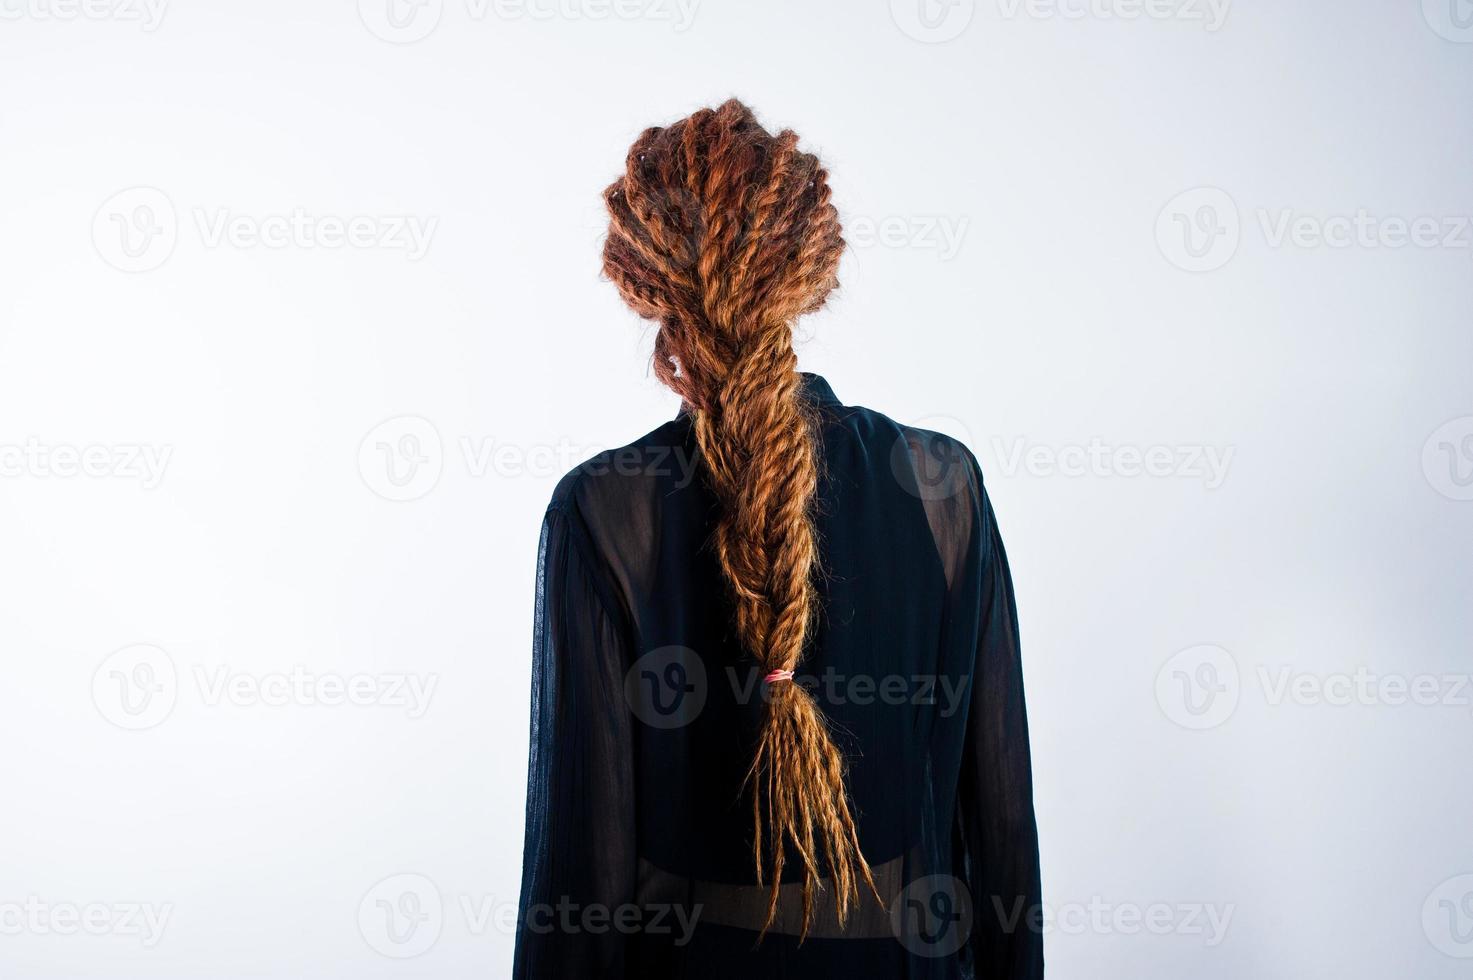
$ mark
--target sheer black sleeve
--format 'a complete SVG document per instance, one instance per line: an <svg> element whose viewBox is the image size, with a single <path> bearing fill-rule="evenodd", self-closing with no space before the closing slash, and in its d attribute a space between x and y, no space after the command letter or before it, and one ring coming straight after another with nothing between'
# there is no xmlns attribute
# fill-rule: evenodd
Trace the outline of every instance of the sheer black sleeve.
<svg viewBox="0 0 1473 980"><path fill-rule="evenodd" d="M539 550L533 649L530 749L523 879L514 970L515 978L624 978L624 936L609 924L635 898L635 784L629 715L624 703L625 632L591 547L576 513L555 502L544 520Z"/></svg>
<svg viewBox="0 0 1473 980"><path fill-rule="evenodd" d="M964 879L973 901L974 924L969 944L976 977L1000 980L1036 980L1043 976L1039 850L1032 796L1031 765L1015 601L1005 550L978 474L981 571L980 631L959 787L958 812Z"/></svg>

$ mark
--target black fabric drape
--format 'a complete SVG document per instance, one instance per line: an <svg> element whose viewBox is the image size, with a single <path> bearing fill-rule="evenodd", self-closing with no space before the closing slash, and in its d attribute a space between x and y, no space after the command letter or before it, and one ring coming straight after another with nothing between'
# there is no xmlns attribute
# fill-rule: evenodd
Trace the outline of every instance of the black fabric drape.
<svg viewBox="0 0 1473 980"><path fill-rule="evenodd" d="M759 945L767 891L754 885L750 800L742 788L762 710L760 673L735 641L724 583L708 545L717 505L704 484L689 419L682 415L627 446L601 454L563 478L546 513L538 561L526 836L516 978L768 978L777 977L1038 979L1043 973L1039 863L1016 607L1006 554L975 458L959 442L838 401L824 379L805 374L803 390L821 420L823 475L814 510L823 559L818 584L822 612L794 681L811 685L850 764L848 781L864 853L874 869L884 902L868 901L843 929L823 915L805 942L797 938L796 875L786 878L780 920Z"/></svg>

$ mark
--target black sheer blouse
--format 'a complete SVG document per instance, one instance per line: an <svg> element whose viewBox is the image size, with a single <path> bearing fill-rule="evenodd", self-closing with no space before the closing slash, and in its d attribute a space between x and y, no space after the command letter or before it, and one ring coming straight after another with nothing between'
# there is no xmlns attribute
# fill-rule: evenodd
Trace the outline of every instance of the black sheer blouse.
<svg viewBox="0 0 1473 980"><path fill-rule="evenodd" d="M761 673L734 638L725 584L708 545L717 505L700 477L692 426L684 414L624 448L600 454L561 480L545 516L538 559L525 858L515 968L517 978L959 978L1038 978L1043 972L1038 851L1015 605L1005 552L975 459L959 442L838 401L823 378L805 374L803 392L819 411L824 471L815 508L823 565L814 642L794 678L812 689L850 763L848 780L863 850L885 903L869 898L842 930L822 902L812 932L800 944L797 876L784 890L778 923L758 942L768 894L754 883L750 797L742 789L762 708Z"/></svg>

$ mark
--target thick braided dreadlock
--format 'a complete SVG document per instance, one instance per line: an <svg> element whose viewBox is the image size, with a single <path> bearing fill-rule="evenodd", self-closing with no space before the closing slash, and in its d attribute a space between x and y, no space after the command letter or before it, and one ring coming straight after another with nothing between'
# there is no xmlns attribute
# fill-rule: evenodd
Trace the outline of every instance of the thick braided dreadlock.
<svg viewBox="0 0 1473 980"><path fill-rule="evenodd" d="M735 604L735 627L747 651L769 672L791 672L800 662L817 603L813 582L818 555L810 508L818 484L819 458L813 419L800 395L791 328L798 315L818 309L837 283L836 270L844 244L824 171L816 157L798 151L795 132L768 133L740 101L731 100L669 125L643 131L628 153L625 173L604 192L611 223L604 251L604 269L632 310L659 323L653 364L657 376L683 399L691 413L708 480L723 508L712 542ZM810 692L776 673L749 776L754 812L754 857L758 883L771 886L764 934L777 917L780 879L790 849L803 864L803 936L810 930L821 868L826 865L840 924L844 923L864 884L878 897L870 869L861 853L844 783L845 763Z"/></svg>

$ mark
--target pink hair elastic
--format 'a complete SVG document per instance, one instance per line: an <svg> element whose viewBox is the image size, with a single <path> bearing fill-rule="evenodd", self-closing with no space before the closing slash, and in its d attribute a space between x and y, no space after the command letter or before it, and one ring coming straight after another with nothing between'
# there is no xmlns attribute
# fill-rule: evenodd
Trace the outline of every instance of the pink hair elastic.
<svg viewBox="0 0 1473 980"><path fill-rule="evenodd" d="M771 684L780 681L791 681L794 675L793 670L777 669L766 675L764 679L764 683Z"/></svg>

